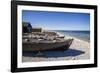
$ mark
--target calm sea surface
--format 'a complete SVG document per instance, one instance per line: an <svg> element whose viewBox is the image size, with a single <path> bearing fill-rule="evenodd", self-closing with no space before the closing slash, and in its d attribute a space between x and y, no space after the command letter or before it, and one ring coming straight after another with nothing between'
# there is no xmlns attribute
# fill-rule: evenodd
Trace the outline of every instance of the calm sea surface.
<svg viewBox="0 0 100 73"><path fill-rule="evenodd" d="M57 32L61 33L61 34L74 37L85 41L90 42L90 31L72 31L60 30L54 30Z"/></svg>

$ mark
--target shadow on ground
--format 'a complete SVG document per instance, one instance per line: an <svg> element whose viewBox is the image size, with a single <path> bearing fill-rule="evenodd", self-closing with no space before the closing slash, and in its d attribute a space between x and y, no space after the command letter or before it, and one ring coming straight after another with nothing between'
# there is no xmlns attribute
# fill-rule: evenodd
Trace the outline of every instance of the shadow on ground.
<svg viewBox="0 0 100 73"><path fill-rule="evenodd" d="M69 49L67 50L63 50L65 51L59 50L53 50L41 51L42 55L38 56L41 57L39 56L44 57L63 57L72 56L76 56L86 53L83 51L73 49ZM25 52L24 50L23 55L23 56L32 57L38 57L37 53L39 53L35 51L29 52Z"/></svg>

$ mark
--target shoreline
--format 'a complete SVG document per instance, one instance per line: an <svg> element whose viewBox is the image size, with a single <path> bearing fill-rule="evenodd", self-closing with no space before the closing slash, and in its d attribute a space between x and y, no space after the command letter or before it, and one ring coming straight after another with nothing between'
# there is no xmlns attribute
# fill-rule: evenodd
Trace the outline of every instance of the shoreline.
<svg viewBox="0 0 100 73"><path fill-rule="evenodd" d="M78 59L89 59L90 57L90 42L88 42L84 40L82 40L72 36L69 36L65 35L65 39L72 39L73 38L74 39L70 47L71 48L75 49L76 50L80 50L85 52L85 54L75 57ZM57 34L62 35L64 35L58 32L56 32Z"/></svg>
<svg viewBox="0 0 100 73"><path fill-rule="evenodd" d="M65 36L65 40L66 39L72 38L71 39L73 38L74 39L80 40L88 43L91 43L82 39L79 39L79 38L67 35L64 35ZM64 34L62 34L58 32L54 31L55 32L60 35L62 35Z"/></svg>
<svg viewBox="0 0 100 73"><path fill-rule="evenodd" d="M48 58L47 57L30 57L29 56L27 57L27 56L23 56L22 59L23 62L62 61L62 60L66 60L67 61L67 60L84 60L84 59L90 59L90 43L83 40L81 40L75 37L72 37L72 36L67 36L65 35L65 39L73 38L74 39L68 51L65 51L65 54L69 53L69 54L72 53L72 55L73 55L74 53L77 53L78 54L78 53L81 53L81 54L78 55L75 55L75 56L64 56L64 57L50 57L50 58L48 57ZM58 35L63 35L63 34L61 34L61 33L57 32ZM60 54L64 54L62 52ZM81 53L81 52L84 52L84 53ZM50 53L53 54L53 53ZM68 52L69 51L69 52Z"/></svg>

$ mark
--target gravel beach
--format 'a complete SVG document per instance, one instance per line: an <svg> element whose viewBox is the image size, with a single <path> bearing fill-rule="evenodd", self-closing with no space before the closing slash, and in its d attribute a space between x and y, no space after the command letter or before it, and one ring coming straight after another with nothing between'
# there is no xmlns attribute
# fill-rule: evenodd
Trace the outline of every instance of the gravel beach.
<svg viewBox="0 0 100 73"><path fill-rule="evenodd" d="M44 51L43 54L47 56L44 56L40 57L34 56L34 52L24 52L22 58L22 62L33 62L48 61L54 61L69 60L74 60L89 59L90 57L90 43L76 38L75 37L65 36L66 39L71 38L73 38L74 39L69 49L64 51Z"/></svg>

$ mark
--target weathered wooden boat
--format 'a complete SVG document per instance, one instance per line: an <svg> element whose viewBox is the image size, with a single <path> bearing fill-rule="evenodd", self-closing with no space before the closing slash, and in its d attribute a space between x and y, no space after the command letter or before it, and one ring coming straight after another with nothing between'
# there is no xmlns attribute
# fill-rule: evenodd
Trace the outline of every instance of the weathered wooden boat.
<svg viewBox="0 0 100 73"><path fill-rule="evenodd" d="M62 40L49 40L37 39L39 40L35 39L29 39L31 40L23 41L22 46L23 44L23 51L37 51L50 50L56 49L65 50L69 48L73 40L74 39L68 39L64 40L66 39Z"/></svg>
<svg viewBox="0 0 100 73"><path fill-rule="evenodd" d="M57 32L53 31L42 30L42 28L32 28L31 24L28 22L23 22L23 26L22 41L22 48L23 52L26 51L26 52L31 51L36 51L39 53L35 54L39 56L44 55L40 53L40 51L49 50L63 50L61 51L66 50L70 47L70 46L72 43L73 39L65 39L65 36L61 36L60 34L57 34Z"/></svg>

